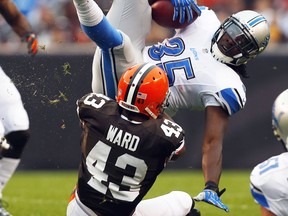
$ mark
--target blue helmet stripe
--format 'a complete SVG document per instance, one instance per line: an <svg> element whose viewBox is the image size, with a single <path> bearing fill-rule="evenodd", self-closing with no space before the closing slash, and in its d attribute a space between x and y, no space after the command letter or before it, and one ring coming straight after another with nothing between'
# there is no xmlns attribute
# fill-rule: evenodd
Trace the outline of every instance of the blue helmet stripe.
<svg viewBox="0 0 288 216"><path fill-rule="evenodd" d="M266 20L263 16L259 16L257 17L256 17L250 21L248 23L250 27L251 27L255 26L264 21L266 21Z"/></svg>

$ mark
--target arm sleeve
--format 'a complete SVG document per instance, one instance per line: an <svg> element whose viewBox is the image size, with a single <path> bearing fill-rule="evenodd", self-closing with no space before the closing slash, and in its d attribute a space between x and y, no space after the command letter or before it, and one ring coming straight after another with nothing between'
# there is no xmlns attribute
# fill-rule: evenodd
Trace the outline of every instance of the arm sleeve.
<svg viewBox="0 0 288 216"><path fill-rule="evenodd" d="M115 29L107 20L105 16L100 23L98 25L90 27L83 25L84 24L81 25L83 30L89 37L92 40L102 49L107 49L115 47L122 44L123 42L123 38L120 32Z"/></svg>
<svg viewBox="0 0 288 216"><path fill-rule="evenodd" d="M110 24L97 4L92 0L73 0L81 26L83 30L90 38L92 40L102 49L108 49L122 44L123 40L121 33Z"/></svg>

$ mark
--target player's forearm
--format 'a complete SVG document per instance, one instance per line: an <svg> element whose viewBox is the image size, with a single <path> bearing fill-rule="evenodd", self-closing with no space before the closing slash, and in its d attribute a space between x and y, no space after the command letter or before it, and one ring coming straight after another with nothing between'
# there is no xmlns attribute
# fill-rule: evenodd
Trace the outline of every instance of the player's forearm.
<svg viewBox="0 0 288 216"><path fill-rule="evenodd" d="M222 153L223 143L225 132L227 128L229 117L227 113L219 106L206 106L205 116L206 120L205 121L205 127L204 138L202 148L202 155L203 153L202 162L202 166L205 182L212 181L218 184L220 179L222 168Z"/></svg>
<svg viewBox="0 0 288 216"><path fill-rule="evenodd" d="M21 37L22 37L32 32L32 29L26 18L18 9L12 1L1 1L0 4L0 11L2 15L6 21L11 27L15 33Z"/></svg>
<svg viewBox="0 0 288 216"><path fill-rule="evenodd" d="M205 146L205 143L203 147L202 167L204 178L205 182L210 181L215 182L218 186L220 178L222 169L222 147L220 150L219 146L209 144L209 146Z"/></svg>
<svg viewBox="0 0 288 216"><path fill-rule="evenodd" d="M30 25L27 20L24 16L23 14L22 16L20 16L18 20L15 22L11 24L12 23L9 23L16 34L20 36L19 37L23 38L26 35L33 32L33 31Z"/></svg>

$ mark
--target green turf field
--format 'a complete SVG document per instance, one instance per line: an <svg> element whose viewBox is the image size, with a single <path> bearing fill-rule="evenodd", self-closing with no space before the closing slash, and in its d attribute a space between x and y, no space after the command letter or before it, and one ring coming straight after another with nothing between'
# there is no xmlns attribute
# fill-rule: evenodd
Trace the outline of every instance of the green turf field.
<svg viewBox="0 0 288 216"><path fill-rule="evenodd" d="M78 171L38 172L18 171L8 184L4 191L4 198L9 203L8 210L15 216L64 216L68 199L71 191L75 183ZM222 201L230 207L230 214L204 203L196 203L196 207L201 210L202 216L217 216L223 215L240 216L244 215L251 216L256 216L260 214L258 205L254 203L249 190L249 171L231 171L223 170L220 188L224 186L228 189L222 197ZM160 175L153 187L146 196L148 198L167 193L173 190L182 190L191 194L192 196L197 194L203 187L203 179L201 171L171 171L167 170Z"/></svg>

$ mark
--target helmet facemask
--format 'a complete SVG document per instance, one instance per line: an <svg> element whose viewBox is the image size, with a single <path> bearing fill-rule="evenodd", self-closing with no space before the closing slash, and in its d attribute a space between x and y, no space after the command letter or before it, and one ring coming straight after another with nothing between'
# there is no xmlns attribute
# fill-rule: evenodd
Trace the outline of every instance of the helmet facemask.
<svg viewBox="0 0 288 216"><path fill-rule="evenodd" d="M164 102L163 100L162 104L159 104L157 105L158 115L162 115L164 112L164 111L169 105L168 98L169 100L170 94L171 92L168 90L165 97ZM150 107L146 107L145 109L147 112L148 113L155 119L158 117L148 108Z"/></svg>

